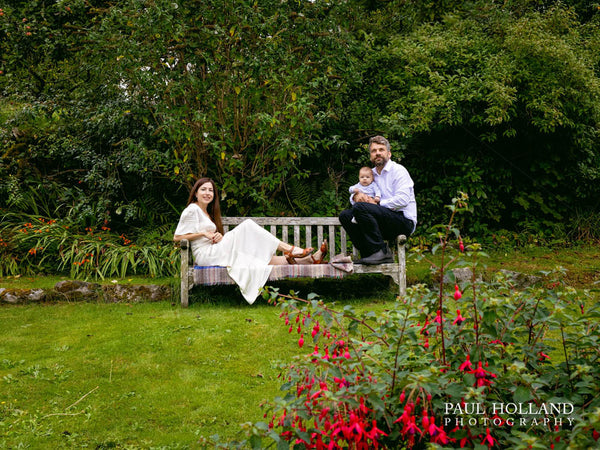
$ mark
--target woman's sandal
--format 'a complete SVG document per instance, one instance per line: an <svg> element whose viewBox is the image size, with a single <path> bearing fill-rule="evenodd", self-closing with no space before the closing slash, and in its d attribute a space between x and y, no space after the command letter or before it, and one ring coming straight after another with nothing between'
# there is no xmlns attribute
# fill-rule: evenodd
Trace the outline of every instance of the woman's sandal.
<svg viewBox="0 0 600 450"><path fill-rule="evenodd" d="M328 245L326 240L324 240L320 248L320 250L321 254L319 259L318 260L312 255L310 255L313 262L313 264L324 264L323 260L326 255L327 255L328 251Z"/></svg>
<svg viewBox="0 0 600 450"><path fill-rule="evenodd" d="M284 252L284 255L289 265L297 264L295 258L303 258L309 255L313 250L312 248L306 248L301 250L303 251L299 254L293 254L294 250L298 247L292 246L292 247L289 252Z"/></svg>

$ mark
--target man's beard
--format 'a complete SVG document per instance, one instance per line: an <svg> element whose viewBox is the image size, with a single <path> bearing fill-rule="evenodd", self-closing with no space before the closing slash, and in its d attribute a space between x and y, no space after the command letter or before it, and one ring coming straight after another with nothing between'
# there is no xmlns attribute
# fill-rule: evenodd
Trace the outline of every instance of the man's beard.
<svg viewBox="0 0 600 450"><path fill-rule="evenodd" d="M375 166L376 167L384 167L388 160L386 158L382 157L374 160L373 163Z"/></svg>

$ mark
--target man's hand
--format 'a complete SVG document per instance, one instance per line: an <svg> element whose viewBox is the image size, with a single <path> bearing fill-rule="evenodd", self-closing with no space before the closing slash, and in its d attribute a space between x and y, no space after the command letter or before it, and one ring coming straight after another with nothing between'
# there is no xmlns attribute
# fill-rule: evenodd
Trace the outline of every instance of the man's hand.
<svg viewBox="0 0 600 450"><path fill-rule="evenodd" d="M357 193L359 194L355 194L353 198L355 202L364 202L373 204L377 204L377 203L374 198L367 195L363 193Z"/></svg>

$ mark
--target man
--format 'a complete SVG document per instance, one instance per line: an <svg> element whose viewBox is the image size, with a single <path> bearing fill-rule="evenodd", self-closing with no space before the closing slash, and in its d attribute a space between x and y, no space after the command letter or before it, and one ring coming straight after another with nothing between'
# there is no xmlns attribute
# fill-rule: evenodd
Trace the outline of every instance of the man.
<svg viewBox="0 0 600 450"><path fill-rule="evenodd" d="M414 231L417 221L417 210L414 192L414 184L407 170L401 165L391 160L390 144L383 136L375 136L370 139L369 143L370 159L374 166L373 171L374 179L381 191L381 198L379 203L367 195L362 193L353 194L350 199L353 208L341 212L339 218L342 225L361 254L362 258L356 263L367 264L377 264L393 262L393 255L386 242L402 234L409 236Z"/></svg>

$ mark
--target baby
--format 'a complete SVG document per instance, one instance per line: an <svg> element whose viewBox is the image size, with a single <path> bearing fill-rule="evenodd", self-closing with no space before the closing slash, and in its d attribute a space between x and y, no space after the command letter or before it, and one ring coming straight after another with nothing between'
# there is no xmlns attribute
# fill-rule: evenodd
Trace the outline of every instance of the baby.
<svg viewBox="0 0 600 450"><path fill-rule="evenodd" d="M349 188L349 192L353 195L360 192L365 194L371 197L379 204L381 193L380 188L374 180L373 173L371 168L364 166L359 171L359 183L354 185ZM354 217L352 219L352 223L357 223Z"/></svg>
<svg viewBox="0 0 600 450"><path fill-rule="evenodd" d="M367 167L362 167L359 172L359 183L354 185L350 187L349 191L351 194L355 194L361 192L373 198L378 204L381 196L381 192L376 182L374 182L373 173L371 168Z"/></svg>

